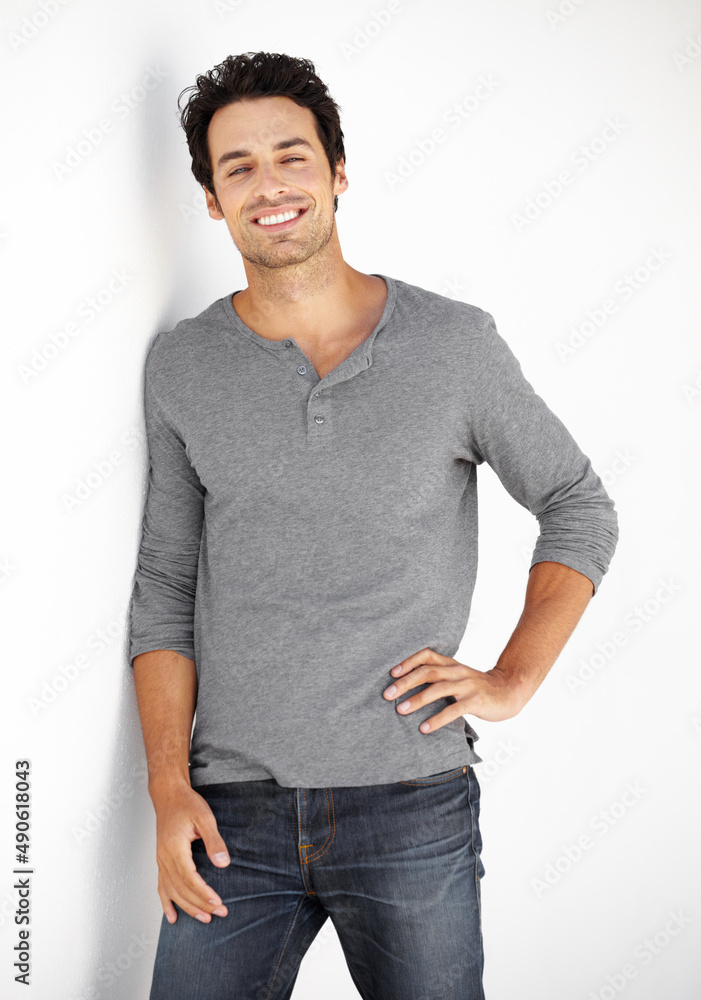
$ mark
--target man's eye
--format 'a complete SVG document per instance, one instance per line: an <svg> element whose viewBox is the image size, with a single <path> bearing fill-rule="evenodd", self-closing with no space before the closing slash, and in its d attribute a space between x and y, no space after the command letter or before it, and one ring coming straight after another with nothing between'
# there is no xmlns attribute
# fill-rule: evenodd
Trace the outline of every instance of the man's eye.
<svg viewBox="0 0 701 1000"><path fill-rule="evenodd" d="M227 176L232 176L236 174L242 170L246 170L251 169L246 167L240 167L230 172ZM285 162L289 162L293 160L303 160L303 157L297 157L293 156L286 158Z"/></svg>

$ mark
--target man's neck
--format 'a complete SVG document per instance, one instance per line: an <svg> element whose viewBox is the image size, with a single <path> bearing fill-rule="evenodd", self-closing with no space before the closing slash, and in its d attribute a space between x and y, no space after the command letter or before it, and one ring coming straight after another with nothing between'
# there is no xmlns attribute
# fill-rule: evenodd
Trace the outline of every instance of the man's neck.
<svg viewBox="0 0 701 1000"><path fill-rule="evenodd" d="M269 339L283 339L290 335L290 330L303 331L307 341L321 343L335 331L347 327L353 327L371 288L379 280L356 270L341 259L337 265L321 270L296 267L272 269L246 267L248 287L233 297L234 308L245 324Z"/></svg>

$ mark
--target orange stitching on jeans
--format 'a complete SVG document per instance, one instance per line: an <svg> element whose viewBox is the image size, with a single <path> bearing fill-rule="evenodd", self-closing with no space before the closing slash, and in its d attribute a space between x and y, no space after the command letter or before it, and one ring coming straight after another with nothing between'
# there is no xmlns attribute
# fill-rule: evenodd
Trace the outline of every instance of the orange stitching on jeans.
<svg viewBox="0 0 701 1000"><path fill-rule="evenodd" d="M306 829L307 825L306 812L306 796L304 787L301 788L301 801L303 816L303 833L306 840ZM313 844L300 844L298 847L298 853L300 857L300 862L305 867L308 863L308 859L306 855L306 851L309 846L313 846ZM302 866L302 880L305 886L308 886L309 875L308 871ZM316 895L316 892L310 888L306 888L307 895Z"/></svg>
<svg viewBox="0 0 701 1000"><path fill-rule="evenodd" d="M331 829L330 837L328 833L326 840L320 849L313 855L305 860L309 861L316 860L328 851L335 837L335 812L332 788L325 789L327 801L327 822ZM331 793L331 797L332 819L329 815L329 790Z"/></svg>
<svg viewBox="0 0 701 1000"><path fill-rule="evenodd" d="M303 840L306 840L306 812L305 808L304 787L301 790L301 802L302 824L302 828L301 832Z"/></svg>

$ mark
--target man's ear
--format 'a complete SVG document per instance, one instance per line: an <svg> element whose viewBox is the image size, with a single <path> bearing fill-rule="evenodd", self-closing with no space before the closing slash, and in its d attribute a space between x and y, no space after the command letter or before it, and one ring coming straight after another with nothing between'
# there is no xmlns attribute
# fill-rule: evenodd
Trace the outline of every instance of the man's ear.
<svg viewBox="0 0 701 1000"><path fill-rule="evenodd" d="M349 185L345 171L345 163L344 159L340 159L336 165L334 176L334 195L340 194L347 190Z"/></svg>
<svg viewBox="0 0 701 1000"><path fill-rule="evenodd" d="M224 217L222 210L215 195L206 188L203 184L203 188L205 195L208 212L211 218L217 220L222 220Z"/></svg>

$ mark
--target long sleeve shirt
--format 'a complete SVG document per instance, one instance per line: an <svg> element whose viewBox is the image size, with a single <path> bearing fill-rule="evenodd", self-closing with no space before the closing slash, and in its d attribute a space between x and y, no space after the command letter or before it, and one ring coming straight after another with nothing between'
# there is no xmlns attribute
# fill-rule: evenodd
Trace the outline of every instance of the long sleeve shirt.
<svg viewBox="0 0 701 1000"><path fill-rule="evenodd" d="M530 562L557 561L589 577L596 592L618 542L617 514L601 480L565 426L532 387L488 311L381 274L389 293L376 329L344 360L321 379L290 330L286 340L266 339L242 322L229 294L154 339L145 362L144 405L150 467L140 545L129 610L129 663L141 652L168 648L196 661L198 692L189 763L191 785L273 778L282 786L326 787L393 782L482 760L473 749L478 735L463 716L426 735L418 725L454 701L443 697L404 717L396 704L427 686L421 684L393 702L383 698L391 667L423 647L454 657L466 630L477 569L477 466L487 461L511 496L536 517L540 529Z"/></svg>

